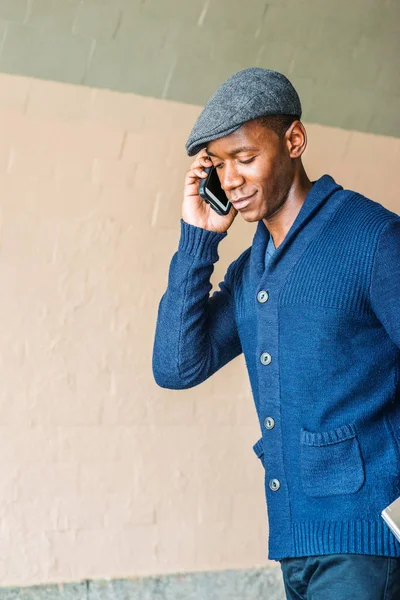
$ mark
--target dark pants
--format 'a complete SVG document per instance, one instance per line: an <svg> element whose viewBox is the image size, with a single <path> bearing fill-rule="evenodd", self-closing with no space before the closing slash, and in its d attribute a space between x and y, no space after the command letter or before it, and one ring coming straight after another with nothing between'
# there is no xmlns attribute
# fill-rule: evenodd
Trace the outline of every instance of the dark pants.
<svg viewBox="0 0 400 600"><path fill-rule="evenodd" d="M391 558L375 556L344 554L334 554L332 555L283 559L281 563L287 600L400 600L400 558Z"/></svg>

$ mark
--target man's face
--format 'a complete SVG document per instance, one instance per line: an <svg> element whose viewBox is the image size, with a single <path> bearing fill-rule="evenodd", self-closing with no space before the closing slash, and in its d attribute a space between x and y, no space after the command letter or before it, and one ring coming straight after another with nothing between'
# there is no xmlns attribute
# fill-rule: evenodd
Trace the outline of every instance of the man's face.
<svg viewBox="0 0 400 600"><path fill-rule="evenodd" d="M255 121L249 121L234 132L222 138L209 142L207 146L207 151L218 174L222 186L228 198L246 221L252 222L270 218L283 205L294 177L294 162L290 157L286 138L280 139L276 133Z"/></svg>

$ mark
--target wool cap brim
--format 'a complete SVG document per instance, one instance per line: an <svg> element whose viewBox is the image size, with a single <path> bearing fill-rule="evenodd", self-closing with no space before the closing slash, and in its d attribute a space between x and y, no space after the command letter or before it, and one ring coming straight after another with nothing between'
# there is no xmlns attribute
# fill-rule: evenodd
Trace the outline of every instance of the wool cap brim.
<svg viewBox="0 0 400 600"><path fill-rule="evenodd" d="M299 96L290 81L281 73L271 70L260 68L249 68L238 72L225 81L214 93L198 117L185 145L188 156L194 156L211 141L228 135L236 130L249 120L268 115L292 115L301 118L302 110Z"/></svg>

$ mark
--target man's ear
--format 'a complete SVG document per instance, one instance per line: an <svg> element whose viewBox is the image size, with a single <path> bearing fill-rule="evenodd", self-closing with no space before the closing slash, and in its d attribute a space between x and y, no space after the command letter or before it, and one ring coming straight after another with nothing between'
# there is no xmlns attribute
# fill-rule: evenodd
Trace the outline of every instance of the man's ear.
<svg viewBox="0 0 400 600"><path fill-rule="evenodd" d="M300 158L304 152L307 146L307 134L304 126L301 121L298 120L293 122L291 126L288 129L285 135L286 142L290 157L293 158Z"/></svg>

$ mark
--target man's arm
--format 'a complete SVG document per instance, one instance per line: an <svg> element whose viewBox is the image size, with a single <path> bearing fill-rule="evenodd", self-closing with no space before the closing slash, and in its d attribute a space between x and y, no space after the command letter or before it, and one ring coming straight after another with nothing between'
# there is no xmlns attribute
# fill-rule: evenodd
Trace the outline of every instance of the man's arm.
<svg viewBox="0 0 400 600"><path fill-rule="evenodd" d="M171 263L167 290L160 303L153 354L153 371L156 381L160 386L173 389L181 389L193 387L203 381L241 352L241 348L236 328L231 286L233 267L229 269L220 291L209 298L211 288L210 279L214 264L218 259L217 247L236 217L237 212L232 206L228 215L219 215L199 196L199 186L202 179L207 176L206 170L212 163L204 148L197 156L186 173L179 248Z"/></svg>
<svg viewBox="0 0 400 600"><path fill-rule="evenodd" d="M153 371L156 382L162 387L173 389L183 389L192 387L204 381L220 368L241 353L241 347L236 326L232 293L232 280L235 263L229 268L219 291L209 296L211 288L210 279L215 263L218 259L217 246L226 234L206 230L181 221L181 236L178 251L174 256L171 263L167 290L160 302L153 354Z"/></svg>
<svg viewBox="0 0 400 600"><path fill-rule="evenodd" d="M400 348L400 217L389 222L381 233L375 257L371 285L371 295L372 305L375 313L385 328L392 341Z"/></svg>

